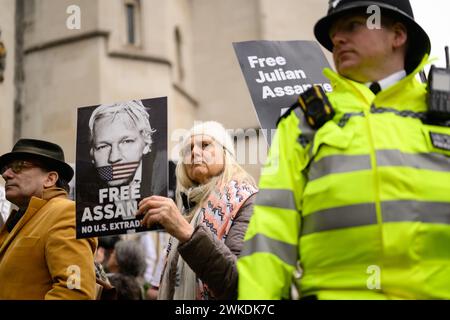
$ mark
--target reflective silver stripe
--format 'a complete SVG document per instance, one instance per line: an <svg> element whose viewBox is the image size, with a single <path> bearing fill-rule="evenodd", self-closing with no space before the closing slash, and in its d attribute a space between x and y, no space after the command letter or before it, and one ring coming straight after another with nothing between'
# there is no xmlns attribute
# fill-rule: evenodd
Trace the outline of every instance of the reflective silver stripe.
<svg viewBox="0 0 450 320"><path fill-rule="evenodd" d="M308 175L309 182L310 181L317 179L330 174L347 172L363 170L367 170L371 169L370 157L367 155L336 155L323 158L316 162L312 162Z"/></svg>
<svg viewBox="0 0 450 320"><path fill-rule="evenodd" d="M281 259L285 263L290 265L295 266L298 258L298 247L294 245L270 238L262 234L256 234L254 237L244 242L243 248L240 255L240 258L246 256L259 252L270 253L276 256Z"/></svg>
<svg viewBox="0 0 450 320"><path fill-rule="evenodd" d="M377 165L381 167L398 166L409 167L419 169L450 172L450 157L437 153L420 153L414 154L408 153L404 153L398 150L378 150L376 153L377 161ZM308 175L309 182L327 175L331 174L365 170L371 170L370 155L335 155L322 158L316 162L312 162Z"/></svg>
<svg viewBox="0 0 450 320"><path fill-rule="evenodd" d="M417 154L403 153L398 150L381 150L377 152L377 164L380 166L398 166L411 167L419 169L425 169L437 171L450 171L450 157L442 154L436 153L419 153Z"/></svg>
<svg viewBox="0 0 450 320"><path fill-rule="evenodd" d="M303 218L302 235L306 235L318 232L331 230L375 224L377 223L375 204L369 203L334 208L318 211L304 217ZM383 222L412 222L416 221L421 222L431 223L450 224L450 202L432 202L410 201L387 201L381 203Z"/></svg>
<svg viewBox="0 0 450 320"><path fill-rule="evenodd" d="M345 113L341 118L338 123L338 126L343 127L346 125L351 118L357 116L361 117L365 117L364 113L362 112L355 112L353 113Z"/></svg>
<svg viewBox="0 0 450 320"><path fill-rule="evenodd" d="M403 117L419 119L423 119L422 120L426 119L426 114L423 112L416 112L409 110L398 110L393 108L385 107L376 107L375 105L371 105L371 109L370 112L376 114L388 113L392 113L398 116Z"/></svg>
<svg viewBox="0 0 450 320"><path fill-rule="evenodd" d="M320 211L318 211L304 217L302 221L302 235L306 235L318 232L344 228L375 224L377 223L375 204L371 203L369 204L360 204L348 206L332 208Z"/></svg>
<svg viewBox="0 0 450 320"><path fill-rule="evenodd" d="M418 221L421 222L431 223L450 224L450 202L432 202L410 201L390 201L388 202L382 202L381 206L383 215L383 221L388 222Z"/></svg>
<svg viewBox="0 0 450 320"><path fill-rule="evenodd" d="M292 190L284 189L260 189L257 195L256 194L256 199L255 203L256 205L273 207L286 209L297 210L295 203L294 195Z"/></svg>

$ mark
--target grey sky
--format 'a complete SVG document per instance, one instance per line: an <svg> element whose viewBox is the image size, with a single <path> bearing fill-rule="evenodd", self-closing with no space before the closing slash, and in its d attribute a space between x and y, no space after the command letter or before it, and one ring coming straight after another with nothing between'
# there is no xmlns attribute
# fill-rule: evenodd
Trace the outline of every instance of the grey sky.
<svg viewBox="0 0 450 320"><path fill-rule="evenodd" d="M444 49L445 45L450 46L450 0L410 0L414 10L415 19L425 30L431 39L432 47L431 57L437 57L440 59L433 63L440 67L445 67L445 56Z"/></svg>

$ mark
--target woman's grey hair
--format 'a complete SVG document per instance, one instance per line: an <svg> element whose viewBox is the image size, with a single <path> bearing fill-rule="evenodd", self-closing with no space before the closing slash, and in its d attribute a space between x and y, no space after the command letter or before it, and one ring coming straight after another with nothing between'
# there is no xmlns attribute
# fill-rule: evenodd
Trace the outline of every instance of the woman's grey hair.
<svg viewBox="0 0 450 320"><path fill-rule="evenodd" d="M115 245L115 255L116 259L119 269L120 273L136 277L142 276L144 274L146 267L145 257L145 253L141 245L135 241L129 240L119 240Z"/></svg>
<svg viewBox="0 0 450 320"><path fill-rule="evenodd" d="M224 157L223 161L224 165L224 169L217 176L212 178L204 184L198 184L189 178L186 169L186 165L183 158L185 155L183 150L186 150L186 146L182 146L180 150L180 159L177 164L175 171L177 184L176 189L176 200L178 208L183 212L183 204L181 194L183 193L187 196L189 201L196 203L196 206L189 212L185 216L188 221L190 221L198 208L203 204L203 202L216 187L218 185L229 182L234 179L241 183L245 183L254 187L256 187L256 183L252 176L239 165L234 155L224 148ZM222 145L212 137L214 144ZM229 134L223 127L223 134ZM189 143L190 143L190 139L184 139ZM206 131L204 135L208 135Z"/></svg>
<svg viewBox="0 0 450 320"><path fill-rule="evenodd" d="M93 145L94 135L94 128L96 121L102 118L110 117L112 123L118 115L127 115L129 119L129 123L138 129L147 145L151 148L152 140L152 135L155 131L150 125L148 112L140 100L134 100L112 104L105 104L101 105L94 110L89 120L90 138L91 147Z"/></svg>

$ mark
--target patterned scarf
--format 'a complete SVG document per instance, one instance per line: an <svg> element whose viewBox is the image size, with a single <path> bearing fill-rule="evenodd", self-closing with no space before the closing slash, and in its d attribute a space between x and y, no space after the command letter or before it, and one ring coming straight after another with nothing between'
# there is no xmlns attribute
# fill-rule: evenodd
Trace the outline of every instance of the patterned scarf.
<svg viewBox="0 0 450 320"><path fill-rule="evenodd" d="M232 180L228 184L219 186L209 195L204 204L195 214L190 223L194 228L200 224L206 226L215 237L224 242L226 239L235 217L241 207L250 196L258 191L257 189L245 183L239 184L236 180ZM191 300L203 300L214 299L214 297L208 289L207 285L200 280L185 261L178 255L178 239L171 237L168 245L166 262L162 276L158 299ZM176 264L176 270L171 270L172 266Z"/></svg>

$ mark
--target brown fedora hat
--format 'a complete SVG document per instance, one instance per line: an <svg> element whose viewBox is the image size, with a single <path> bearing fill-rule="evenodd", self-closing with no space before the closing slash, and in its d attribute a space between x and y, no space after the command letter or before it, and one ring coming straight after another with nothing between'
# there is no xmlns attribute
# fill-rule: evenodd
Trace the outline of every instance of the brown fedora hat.
<svg viewBox="0 0 450 320"><path fill-rule="evenodd" d="M47 141L32 139L20 139L15 144L11 152L0 156L0 168L1 168L14 160L34 159L42 161L49 167L47 168L58 172L61 178L68 182L72 179L74 172L71 166L65 162L63 149L58 145Z"/></svg>

